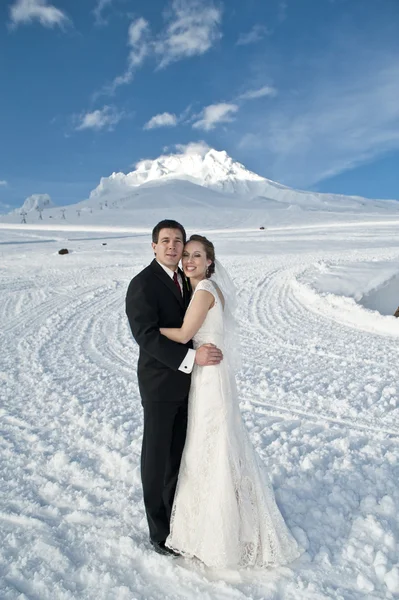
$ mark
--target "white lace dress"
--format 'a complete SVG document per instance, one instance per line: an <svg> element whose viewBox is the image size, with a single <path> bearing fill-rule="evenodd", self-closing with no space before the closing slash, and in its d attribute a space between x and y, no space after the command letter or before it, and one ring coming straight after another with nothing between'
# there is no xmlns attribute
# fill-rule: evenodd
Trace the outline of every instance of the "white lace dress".
<svg viewBox="0 0 399 600"><path fill-rule="evenodd" d="M267 474L251 444L240 412L234 376L229 370L227 359L216 366L200 367L194 366L188 406L188 428L172 513L170 534L165 544L186 556L195 556L209 567L226 568L236 568L254 566L271 566L285 564L299 556L300 551L295 540L287 528L276 504L272 487ZM214 306L210 309L202 326L193 339L195 349L204 343L213 343L223 350L224 346L223 306L213 284L208 280L203 280L197 285L195 293L201 289L211 292L215 299Z"/></svg>

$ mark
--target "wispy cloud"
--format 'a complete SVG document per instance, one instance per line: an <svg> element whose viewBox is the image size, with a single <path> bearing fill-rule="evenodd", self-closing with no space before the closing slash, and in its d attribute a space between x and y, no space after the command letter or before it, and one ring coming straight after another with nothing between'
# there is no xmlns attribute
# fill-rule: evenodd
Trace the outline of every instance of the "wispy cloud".
<svg viewBox="0 0 399 600"><path fill-rule="evenodd" d="M252 100L264 97L274 97L277 93L277 89L271 86L264 86L260 88L250 89L236 97L236 99L228 102L217 103L209 105L203 108L199 114L191 116L186 122L191 122L193 128L201 129L208 131L213 129L220 124L229 123L234 121L238 112L248 100Z"/></svg>
<svg viewBox="0 0 399 600"><path fill-rule="evenodd" d="M156 60L158 68L163 68L171 63L187 58L203 54L208 51L221 36L219 29L222 15L221 9L208 2L197 0L173 0L166 16L166 28L157 35L150 34L150 24L142 17L134 20L129 26L128 39L129 54L126 68L123 74L116 77L109 87L105 90L113 94L117 87L131 82L137 69L141 66L145 59L151 57Z"/></svg>
<svg viewBox="0 0 399 600"><path fill-rule="evenodd" d="M246 33L241 33L235 45L247 45L254 44L262 40L269 32L268 28L263 25L258 24L254 25L250 31Z"/></svg>
<svg viewBox="0 0 399 600"><path fill-rule="evenodd" d="M177 153L181 154L188 156L200 154L203 157L210 149L209 145L205 141L201 140L197 142L191 142L187 144L177 144L173 147L179 152Z"/></svg>
<svg viewBox="0 0 399 600"><path fill-rule="evenodd" d="M4 186L4 187L8 185L8 182L5 180L0 180L0 186Z"/></svg>
<svg viewBox="0 0 399 600"><path fill-rule="evenodd" d="M48 4L47 0L17 0L9 9L11 24L14 28L22 24L28 24L34 21L39 21L43 26L51 28L57 26L62 26L68 23L69 19L66 14L66 13L52 5Z"/></svg>
<svg viewBox="0 0 399 600"><path fill-rule="evenodd" d="M160 60L159 67L164 67L173 62L185 58L203 54L209 50L215 42L221 38L219 27L222 16L221 10L208 2L197 0L173 0L170 13L169 22L165 30L154 43L154 50Z"/></svg>
<svg viewBox="0 0 399 600"><path fill-rule="evenodd" d="M353 168L386 152L399 148L399 66L395 57L374 57L356 65L357 78L352 77L353 64L349 74L323 79L319 77L295 96L280 94L279 105L270 109L267 114L253 113L244 124L246 131L239 143L241 151L262 156L262 162L268 164L267 176L297 187L309 187L322 180Z"/></svg>
<svg viewBox="0 0 399 600"><path fill-rule="evenodd" d="M236 104L222 103L215 104L205 107L200 115L201 118L193 123L193 128L204 129L202 130L208 131L214 129L218 124L232 122L235 114L239 108Z"/></svg>
<svg viewBox="0 0 399 600"><path fill-rule="evenodd" d="M250 100L268 96L269 97L273 97L277 95L277 89L271 86L263 86L263 87L256 89L249 90L243 93L239 97L239 99L244 100Z"/></svg>
<svg viewBox="0 0 399 600"><path fill-rule="evenodd" d="M144 125L143 129L148 130L161 127L172 127L177 125L178 122L177 115L165 112L164 113L158 114L154 116Z"/></svg>
<svg viewBox="0 0 399 600"><path fill-rule="evenodd" d="M94 16L96 25L104 25L108 22L104 19L103 14L104 10L110 5L112 4L113 0L97 0L97 2L96 6L93 11Z"/></svg>
<svg viewBox="0 0 399 600"><path fill-rule="evenodd" d="M123 74L115 78L111 85L107 89L108 92L114 93L117 87L130 83L133 79L136 69L141 66L145 59L151 53L151 48L149 40L150 33L149 24L145 19L141 17L131 22L128 32L128 43L129 51L127 68Z"/></svg>
<svg viewBox="0 0 399 600"><path fill-rule="evenodd" d="M82 113L77 118L78 123L75 128L78 131L89 129L99 131L103 129L112 130L119 121L125 116L124 113L119 111L114 107L105 105L102 109L98 109L91 112Z"/></svg>
<svg viewBox="0 0 399 600"><path fill-rule="evenodd" d="M226 102L215 103L204 107L199 113L190 115L193 106L188 106L179 116L166 112L154 116L144 125L143 130L153 129L157 127L174 126L180 123L184 125L191 124L193 128L200 129L207 131L214 129L218 125L233 122L239 110L244 106L244 102L264 97L273 97L277 95L277 88L270 86L264 86L259 88L249 89L230 101Z"/></svg>
<svg viewBox="0 0 399 600"><path fill-rule="evenodd" d="M287 17L287 10L288 6L286 1L284 0L280 0L278 6L278 20L281 22L285 21Z"/></svg>

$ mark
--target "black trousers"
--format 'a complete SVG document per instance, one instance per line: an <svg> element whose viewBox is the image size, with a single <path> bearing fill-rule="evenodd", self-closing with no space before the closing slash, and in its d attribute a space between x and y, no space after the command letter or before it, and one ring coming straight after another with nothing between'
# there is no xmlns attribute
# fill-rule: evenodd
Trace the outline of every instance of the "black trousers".
<svg viewBox="0 0 399 600"><path fill-rule="evenodd" d="M151 540L157 542L164 542L169 533L170 519L182 454L186 437L187 423L187 403L187 399L177 402L143 402L144 414L144 428L141 459L141 474L145 507Z"/></svg>

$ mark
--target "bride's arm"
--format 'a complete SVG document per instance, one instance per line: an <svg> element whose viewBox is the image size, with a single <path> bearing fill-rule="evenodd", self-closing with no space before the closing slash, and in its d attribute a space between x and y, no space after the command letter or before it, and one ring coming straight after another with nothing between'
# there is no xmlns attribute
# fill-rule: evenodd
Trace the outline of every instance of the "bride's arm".
<svg viewBox="0 0 399 600"><path fill-rule="evenodd" d="M181 328L160 328L160 333L173 341L185 344L192 339L195 334L199 330L205 319L208 311L211 307L214 301L213 295L209 292L205 290L198 290L195 295L187 311Z"/></svg>

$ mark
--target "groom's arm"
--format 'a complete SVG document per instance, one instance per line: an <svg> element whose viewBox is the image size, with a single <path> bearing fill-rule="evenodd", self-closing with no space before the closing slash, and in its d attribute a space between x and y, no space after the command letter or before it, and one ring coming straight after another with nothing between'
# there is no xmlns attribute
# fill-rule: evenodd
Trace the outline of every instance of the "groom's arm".
<svg viewBox="0 0 399 600"><path fill-rule="evenodd" d="M190 369L184 369L184 362L188 354L188 349L183 345L170 340L160 334L159 327L159 315L157 301L155 293L151 293L151 288L145 280L143 282L139 277L132 280L129 286L126 298L126 312L131 330L134 338L140 347L148 354L171 369L176 371L182 366L181 370L188 373Z"/></svg>
<svg viewBox="0 0 399 600"><path fill-rule="evenodd" d="M187 311L181 328L161 328L160 330L163 335L176 342L185 343L193 338L200 328L204 321L210 308L214 302L213 294L205 290L199 290L196 294L190 306ZM222 351L213 344L204 344L195 351L189 350L186 358L178 369L190 374L195 361L198 366L209 366L219 364L223 358Z"/></svg>
<svg viewBox="0 0 399 600"><path fill-rule="evenodd" d="M186 313L182 326L179 328L160 328L161 333L169 339L180 343L185 344L194 337L204 322L211 306L214 302L214 298L212 294L205 290L199 290L195 295Z"/></svg>

